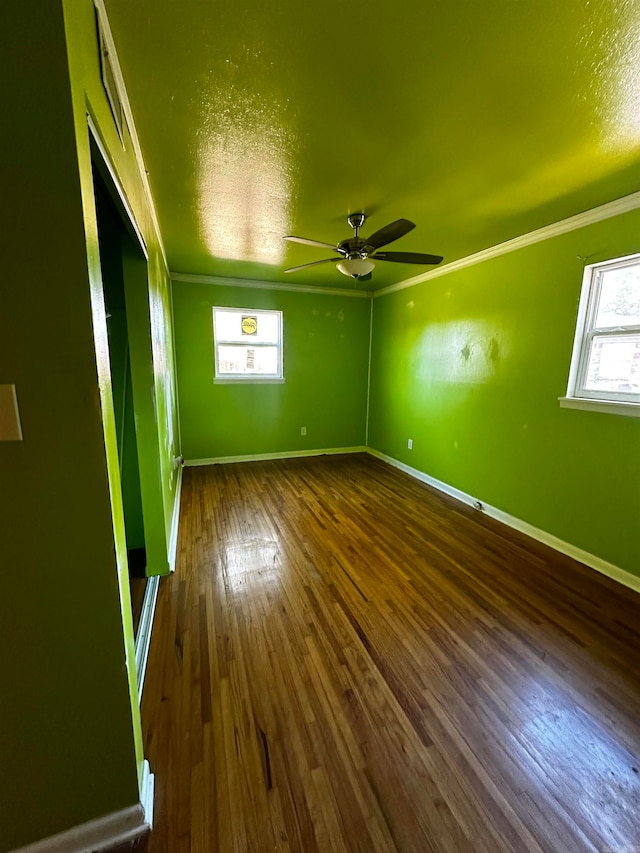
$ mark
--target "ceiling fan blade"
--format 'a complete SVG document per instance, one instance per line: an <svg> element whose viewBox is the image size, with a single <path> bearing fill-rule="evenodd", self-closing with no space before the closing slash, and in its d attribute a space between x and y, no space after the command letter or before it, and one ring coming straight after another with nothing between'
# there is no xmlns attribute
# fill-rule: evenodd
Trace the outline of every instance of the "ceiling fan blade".
<svg viewBox="0 0 640 853"><path fill-rule="evenodd" d="M289 273L293 272L310 267L331 262L335 262L343 260L343 257L339 256L339 257L330 258L308 263L290 268L284 270L285 273Z"/></svg>
<svg viewBox="0 0 640 853"><path fill-rule="evenodd" d="M330 249L334 251L339 251L338 247L334 245L323 242L300 237L294 236L285 236L283 239L294 242L317 247Z"/></svg>
<svg viewBox="0 0 640 853"><path fill-rule="evenodd" d="M382 252L368 256L372 260L376 260L406 263L437 265L442 261L444 257L428 254L409 252Z"/></svg>
<svg viewBox="0 0 640 853"><path fill-rule="evenodd" d="M372 278L372 273L370 272L365 275L359 276L357 277L357 281L362 282L370 281Z"/></svg>
<svg viewBox="0 0 640 853"><path fill-rule="evenodd" d="M388 244L400 238L416 227L414 223L406 219L399 219L380 229L366 239L366 245L372 249L376 249Z"/></svg>

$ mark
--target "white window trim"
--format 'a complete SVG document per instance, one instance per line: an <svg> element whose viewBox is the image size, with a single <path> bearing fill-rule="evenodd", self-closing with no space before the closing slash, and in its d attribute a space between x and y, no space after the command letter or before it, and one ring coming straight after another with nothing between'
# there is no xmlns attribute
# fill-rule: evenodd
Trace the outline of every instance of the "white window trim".
<svg viewBox="0 0 640 853"><path fill-rule="evenodd" d="M596 309L597 277L600 269L615 268L640 263L640 254L635 254L585 266L584 272L566 396L557 398L561 407L594 411L636 417L640 417L640 402L614 392L593 392L581 387L587 367L590 340L598 334L617 334L621 335L635 333L639 330L635 327L600 329L594 333L591 328L591 321Z"/></svg>
<svg viewBox="0 0 640 853"><path fill-rule="evenodd" d="M214 357L214 384L284 384L283 319L283 311L274 309L265 309L239 308L228 306L212 306L213 339ZM237 340L231 341L216 339L215 316L215 311L239 312L245 314L272 314L278 317L278 374L219 374L218 344L225 344L235 346L242 346ZM265 346L274 346L273 342L254 342L254 347Z"/></svg>
<svg viewBox="0 0 640 853"><path fill-rule="evenodd" d="M214 384L285 384L285 378L273 378L269 376L252 375L246 376L237 376L226 375L219 377L215 376L213 380Z"/></svg>
<svg viewBox="0 0 640 853"><path fill-rule="evenodd" d="M561 407L566 408L575 409L636 417L640 417L640 405L632 402L613 401L596 399L571 397L558 397L559 403Z"/></svg>

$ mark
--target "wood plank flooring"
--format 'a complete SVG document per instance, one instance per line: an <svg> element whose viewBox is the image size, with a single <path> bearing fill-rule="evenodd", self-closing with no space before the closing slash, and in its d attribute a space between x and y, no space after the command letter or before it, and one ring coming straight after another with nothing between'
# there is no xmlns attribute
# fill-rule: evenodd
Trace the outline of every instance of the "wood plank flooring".
<svg viewBox="0 0 640 853"><path fill-rule="evenodd" d="M640 851L640 596L366 455L351 455L185 469L177 573L161 584L142 710L148 759L156 776L156 818L149 853L206 853L372 851L465 851L529 853L557 851Z"/></svg>

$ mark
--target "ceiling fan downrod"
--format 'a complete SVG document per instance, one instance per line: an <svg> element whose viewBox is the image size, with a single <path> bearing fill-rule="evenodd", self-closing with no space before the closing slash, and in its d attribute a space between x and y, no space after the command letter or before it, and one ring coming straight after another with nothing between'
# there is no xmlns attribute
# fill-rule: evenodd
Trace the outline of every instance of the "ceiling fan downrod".
<svg viewBox="0 0 640 853"><path fill-rule="evenodd" d="M359 231L362 227L366 219L366 215L363 213L352 213L347 218L348 224L354 229L356 238L360 237L359 236Z"/></svg>

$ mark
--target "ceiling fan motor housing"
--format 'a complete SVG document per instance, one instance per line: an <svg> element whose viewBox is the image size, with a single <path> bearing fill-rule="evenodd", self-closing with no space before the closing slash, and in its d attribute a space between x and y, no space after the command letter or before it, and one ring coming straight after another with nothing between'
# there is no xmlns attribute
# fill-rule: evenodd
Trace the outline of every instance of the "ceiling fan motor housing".
<svg viewBox="0 0 640 853"><path fill-rule="evenodd" d="M351 258L363 258L368 255L366 243L364 240L358 237L354 237L343 240L339 243L337 248L342 253Z"/></svg>

